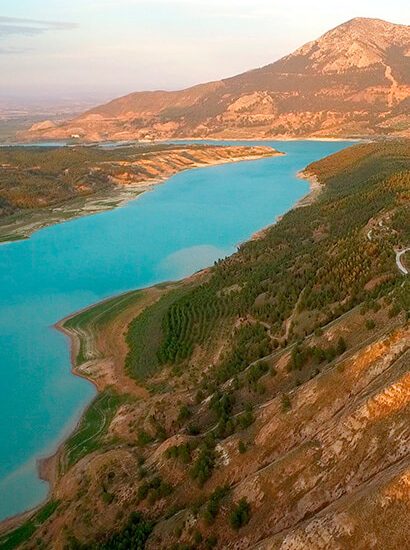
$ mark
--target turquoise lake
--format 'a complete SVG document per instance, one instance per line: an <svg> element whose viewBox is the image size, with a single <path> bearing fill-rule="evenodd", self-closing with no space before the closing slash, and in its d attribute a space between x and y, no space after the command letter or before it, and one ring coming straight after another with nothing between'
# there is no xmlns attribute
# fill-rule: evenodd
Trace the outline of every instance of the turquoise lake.
<svg viewBox="0 0 410 550"><path fill-rule="evenodd" d="M39 503L47 495L48 485L38 479L36 465L37 458L51 453L62 438L67 435L96 392L91 384L71 374L68 340L52 328L53 324L69 314L114 294L168 280L181 278L235 251L238 244L291 208L308 190L308 183L296 177L297 172L311 162L346 147L348 142L295 141L291 142L248 142L252 144L270 145L284 152L286 156L192 170L179 174L118 209L85 217L43 229L29 239L0 246L0 364L1 372L0 407L0 519L25 510Z"/></svg>

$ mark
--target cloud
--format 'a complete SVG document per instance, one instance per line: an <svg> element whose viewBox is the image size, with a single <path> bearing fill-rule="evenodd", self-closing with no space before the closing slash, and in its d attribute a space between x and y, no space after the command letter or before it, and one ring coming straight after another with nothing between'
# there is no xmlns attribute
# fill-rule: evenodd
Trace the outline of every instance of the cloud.
<svg viewBox="0 0 410 550"><path fill-rule="evenodd" d="M40 20L20 18L0 16L0 38L2 38L13 35L18 35L33 36L45 33L45 32L54 31L69 30L77 28L77 24L69 22L46 21Z"/></svg>
<svg viewBox="0 0 410 550"><path fill-rule="evenodd" d="M133 6L150 6L154 4L175 7L182 7L185 9L206 8L209 12L217 14L224 12L229 9L232 10L227 12L233 18L245 16L250 13L259 13L263 16L263 12L276 13L286 11L282 9L273 9L269 0L253 0L253 3L249 3L249 0L90 0L91 5L97 7L125 5ZM243 11L238 13L238 9Z"/></svg>
<svg viewBox="0 0 410 550"><path fill-rule="evenodd" d="M16 55L28 53L32 50L29 48L20 48L4 47L0 47L0 55Z"/></svg>

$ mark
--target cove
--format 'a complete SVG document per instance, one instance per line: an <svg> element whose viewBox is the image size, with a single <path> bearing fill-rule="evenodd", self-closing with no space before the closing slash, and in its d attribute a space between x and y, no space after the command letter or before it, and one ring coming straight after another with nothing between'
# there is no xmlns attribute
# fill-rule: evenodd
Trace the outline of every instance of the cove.
<svg viewBox="0 0 410 550"><path fill-rule="evenodd" d="M0 409L0 520L39 504L46 497L48 486L37 477L36 459L52 452L61 439L67 435L96 392L91 384L71 374L68 344L64 336L52 328L53 324L69 314L115 294L186 276L235 251L238 244L291 208L308 190L308 183L295 175L308 164L348 146L350 142L319 142L311 141L265 142L246 143L272 146L287 155L254 161L203 168L181 173L118 209L77 219L41 230L27 240L0 245L0 366L1 370Z"/></svg>

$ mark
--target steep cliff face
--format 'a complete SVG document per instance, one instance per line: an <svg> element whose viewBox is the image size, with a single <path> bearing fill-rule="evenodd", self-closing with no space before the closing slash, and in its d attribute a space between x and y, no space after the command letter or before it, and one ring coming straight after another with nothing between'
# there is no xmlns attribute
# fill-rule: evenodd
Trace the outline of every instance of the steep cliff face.
<svg viewBox="0 0 410 550"><path fill-rule="evenodd" d="M276 62L231 78L196 86L185 90L173 92L160 91L135 93L113 100L55 128L35 126L24 136L28 139L49 138L67 138L75 134L86 140L117 139L162 139L174 137L249 138L327 136L408 135L410 126L410 27L373 19L357 18L341 25Z"/></svg>

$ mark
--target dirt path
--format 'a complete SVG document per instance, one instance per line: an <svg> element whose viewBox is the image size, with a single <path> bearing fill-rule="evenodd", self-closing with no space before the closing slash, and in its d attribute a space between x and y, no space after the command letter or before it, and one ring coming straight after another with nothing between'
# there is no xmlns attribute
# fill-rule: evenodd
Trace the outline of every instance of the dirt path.
<svg viewBox="0 0 410 550"><path fill-rule="evenodd" d="M402 263L402 257L405 253L410 251L410 247L397 251L396 252L396 264L400 272L404 275L408 275L409 271L406 266Z"/></svg>

